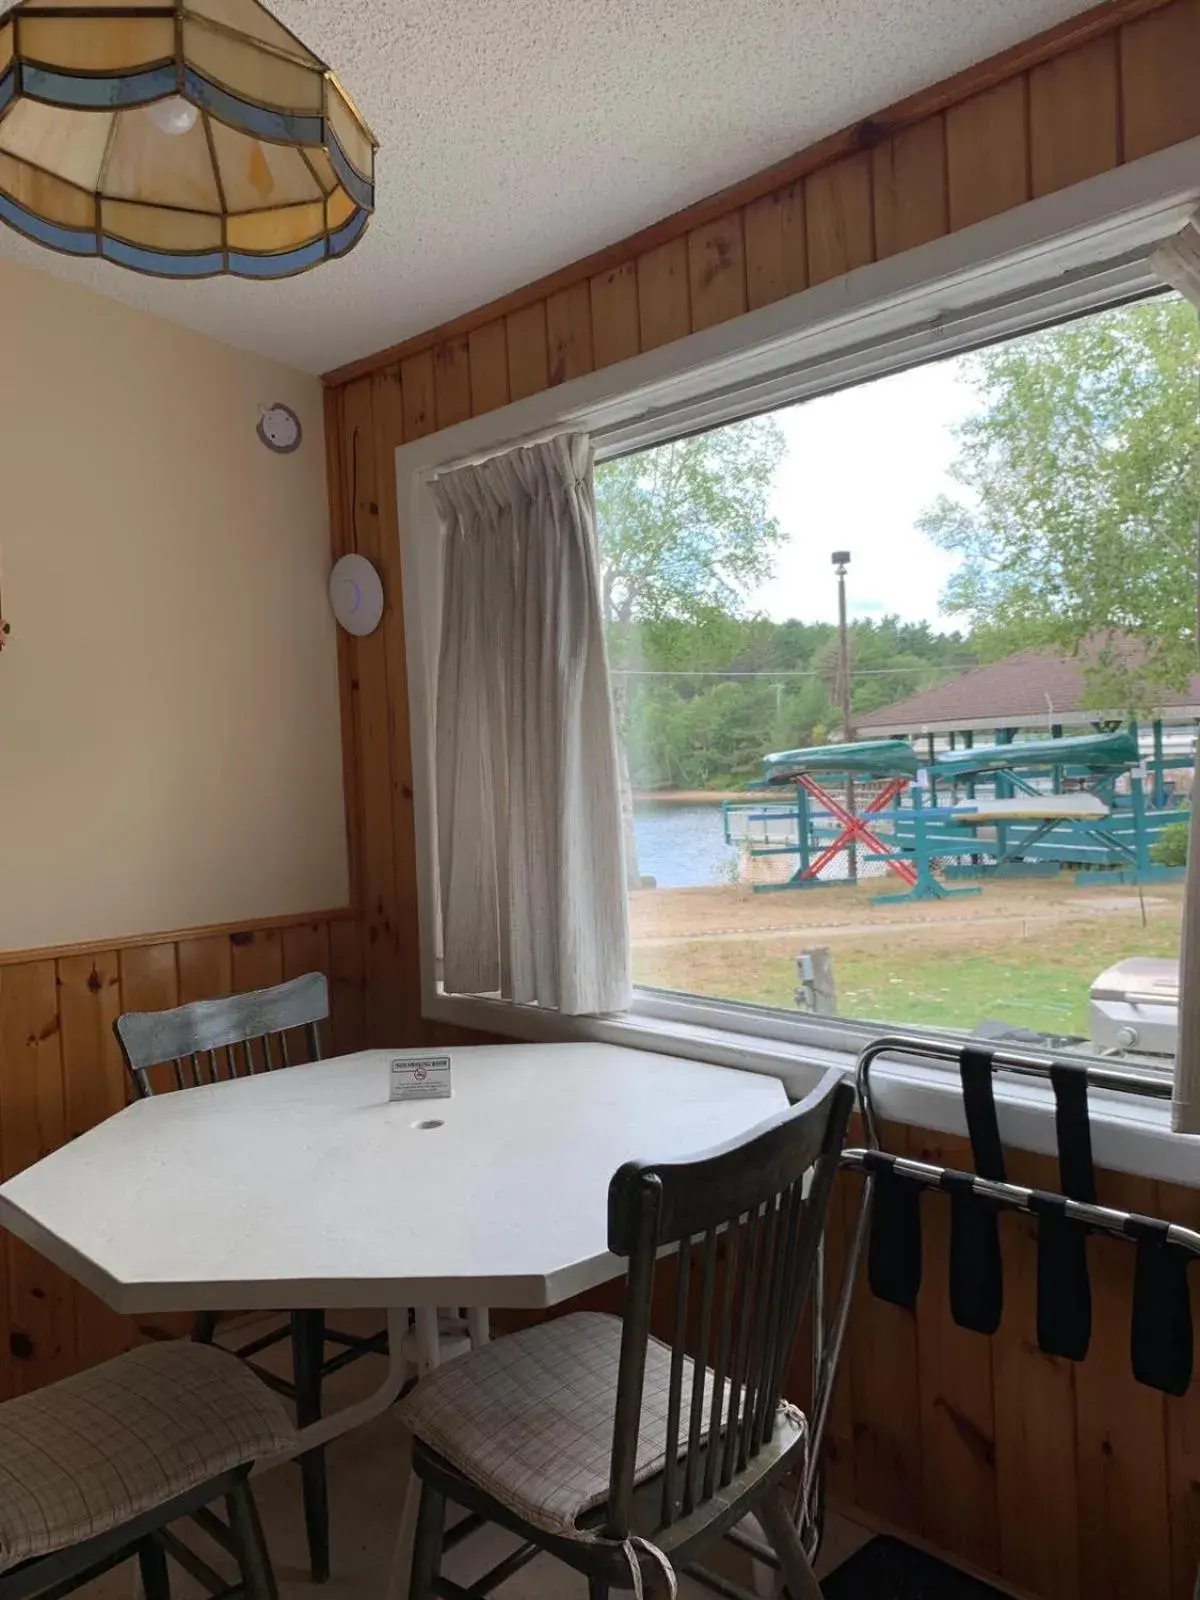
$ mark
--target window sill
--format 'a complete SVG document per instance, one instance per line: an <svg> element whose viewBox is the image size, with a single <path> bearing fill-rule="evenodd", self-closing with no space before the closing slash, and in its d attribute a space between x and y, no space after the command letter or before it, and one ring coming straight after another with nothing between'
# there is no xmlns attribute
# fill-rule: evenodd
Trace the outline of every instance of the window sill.
<svg viewBox="0 0 1200 1600"><path fill-rule="evenodd" d="M716 1023L720 1007L702 1007L710 1019L700 1023L640 1010L608 1017L567 1017L497 999L436 995L426 1001L425 1014L432 1020L530 1042L593 1040L778 1076L792 1098L801 1098L831 1066L853 1075L858 1045L867 1034L848 1031L846 1045L820 1044L764 1036ZM1098 1167L1200 1189L1200 1138L1171 1132L1169 1103L1095 1089L1090 1100L1093 1154ZM965 1137L966 1125L957 1078L950 1072L923 1062L879 1059L871 1069L876 1105L882 1119ZM1010 1147L1053 1156L1057 1152L1053 1100L1049 1086L997 1076L996 1098L1001 1135Z"/></svg>

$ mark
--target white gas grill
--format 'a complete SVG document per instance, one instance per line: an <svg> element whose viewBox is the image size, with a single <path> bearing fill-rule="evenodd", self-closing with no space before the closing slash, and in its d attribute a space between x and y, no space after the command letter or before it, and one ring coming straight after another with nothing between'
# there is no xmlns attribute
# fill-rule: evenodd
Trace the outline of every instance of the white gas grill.
<svg viewBox="0 0 1200 1600"><path fill-rule="evenodd" d="M1147 957L1129 957L1114 964L1095 979L1090 990L1090 1030L1092 1046L1098 1051L1175 1056L1178 1036L1179 960Z"/></svg>

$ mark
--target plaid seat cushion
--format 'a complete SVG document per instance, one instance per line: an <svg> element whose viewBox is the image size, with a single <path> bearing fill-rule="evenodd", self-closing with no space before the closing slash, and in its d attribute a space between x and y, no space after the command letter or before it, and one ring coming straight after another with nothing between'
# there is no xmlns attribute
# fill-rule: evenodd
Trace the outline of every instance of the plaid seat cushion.
<svg viewBox="0 0 1200 1600"><path fill-rule="evenodd" d="M414 1435L478 1486L532 1525L555 1534L577 1535L578 1518L607 1499L622 1324L618 1318L598 1313L577 1313L514 1334L448 1363L421 1380L400 1407L401 1418ZM663 1470L671 1356L668 1345L649 1339L636 1464L636 1481L642 1482ZM681 1450L686 1447L691 1385L691 1361L684 1367L681 1412ZM702 1439L707 1437L714 1377L708 1373Z"/></svg>
<svg viewBox="0 0 1200 1600"><path fill-rule="evenodd" d="M0 1570L104 1532L230 1469L293 1445L296 1433L281 1402L236 1357L212 1347L181 1341L147 1345L48 1387L0 1405Z"/></svg>

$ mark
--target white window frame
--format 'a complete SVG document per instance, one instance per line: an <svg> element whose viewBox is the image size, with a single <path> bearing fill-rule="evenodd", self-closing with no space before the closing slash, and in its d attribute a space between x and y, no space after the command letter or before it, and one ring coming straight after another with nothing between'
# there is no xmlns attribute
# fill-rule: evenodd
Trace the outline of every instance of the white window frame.
<svg viewBox="0 0 1200 1600"><path fill-rule="evenodd" d="M439 519L427 484L437 472L571 428L590 433L600 460L966 350L1163 288L1147 259L1156 245L1179 231L1200 202L1200 139L1195 139L655 350L399 447L395 453L413 756L422 1010L429 1019L526 1040L590 1039L662 1050L794 1078L803 1088L815 1068L850 1062L865 1040L885 1030L863 1023L815 1019L716 1000L639 990L628 1014L574 1018L499 999L445 995L438 986L436 831L433 798L433 712L441 599ZM885 1107L885 1112L937 1127L929 1105Z"/></svg>

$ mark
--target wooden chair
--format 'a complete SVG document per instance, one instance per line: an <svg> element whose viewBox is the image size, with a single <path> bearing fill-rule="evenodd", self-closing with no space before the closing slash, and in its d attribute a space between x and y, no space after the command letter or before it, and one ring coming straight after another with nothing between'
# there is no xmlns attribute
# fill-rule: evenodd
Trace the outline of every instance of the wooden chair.
<svg viewBox="0 0 1200 1600"><path fill-rule="evenodd" d="M785 1497L785 1477L802 1472L809 1440L806 1420L780 1398L815 1265L854 1091L833 1071L804 1102L731 1143L687 1162L626 1164L611 1179L608 1206L608 1248L629 1261L623 1320L594 1313L572 1314L503 1339L430 1374L402 1403L401 1415L413 1435L413 1467L421 1485L410 1600L464 1600L486 1594L540 1552L548 1552L587 1576L591 1600L605 1600L611 1588L642 1590L679 1566L703 1579L695 1557L751 1513L760 1520L793 1600L819 1600L820 1593ZM466 1589L441 1575L447 1500L520 1536L524 1545ZM674 1253L675 1278L668 1345L650 1335L655 1266L668 1249ZM712 1581L724 1595L754 1598L724 1578Z"/></svg>
<svg viewBox="0 0 1200 1600"><path fill-rule="evenodd" d="M168 1088L185 1089L322 1058L320 1025L329 1015L327 982L321 973L312 973L264 990L192 1003L157 1013L127 1013L116 1019L115 1030L138 1097L155 1093L155 1069L169 1078ZM386 1333L364 1338L326 1327L322 1309L295 1310L286 1323L234 1351L246 1361L290 1336L293 1378L290 1382L256 1365L258 1376L295 1403L297 1423L303 1428L321 1418L323 1380L360 1356L387 1353ZM312 1578L321 1583L329 1577L329 1514L324 1449L315 1449L300 1456L304 1510ZM216 1316L206 1312L196 1319L195 1338L211 1344ZM326 1343L337 1345L337 1353L327 1359Z"/></svg>
<svg viewBox="0 0 1200 1600"><path fill-rule="evenodd" d="M145 1600L170 1600L169 1556L220 1600L277 1600L274 1577L249 1483L252 1463L295 1446L295 1431L280 1401L233 1355L184 1340L144 1346L51 1386L0 1405L0 1600L55 1600L129 1558L138 1558ZM235 1559L240 1580L233 1586L168 1526L189 1516ZM212 1508L224 1501L225 1519Z"/></svg>

